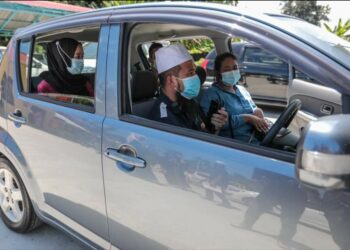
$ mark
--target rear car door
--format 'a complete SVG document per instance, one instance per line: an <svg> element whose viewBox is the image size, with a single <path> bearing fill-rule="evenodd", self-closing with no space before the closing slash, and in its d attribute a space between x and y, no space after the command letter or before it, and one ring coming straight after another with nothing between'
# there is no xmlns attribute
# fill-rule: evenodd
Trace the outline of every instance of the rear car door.
<svg viewBox="0 0 350 250"><path fill-rule="evenodd" d="M334 249L338 248L332 237L327 220L324 216L318 190L314 191L300 185L295 176L294 156L289 154L281 154L273 150L267 151L203 133L158 123L128 113L128 89L124 70L127 62L118 51L126 51L128 46L122 47L120 25L114 24L111 29L108 51L106 98L107 110L106 119L103 126L103 165L109 230L112 246L124 249L258 249L278 249L290 243L297 249L319 248Z"/></svg>
<svg viewBox="0 0 350 250"><path fill-rule="evenodd" d="M41 210L74 230L78 231L104 247L108 247L108 233L102 172L101 151L101 143L102 125L104 117L104 104L99 101L104 99L104 85L106 49L106 43L108 35L108 27L100 29L96 28L96 38L99 42L98 57L99 63L96 72L95 97L91 98L76 96L65 96L57 94L60 99L55 99L31 91L32 87L31 71L32 51L34 40L31 36L21 38L18 42L18 48L13 59L16 61L17 68L13 77L13 83L10 87L7 110L8 114L8 127L9 137L22 167L30 178L30 185L33 190ZM81 27L82 31L87 27Z"/></svg>

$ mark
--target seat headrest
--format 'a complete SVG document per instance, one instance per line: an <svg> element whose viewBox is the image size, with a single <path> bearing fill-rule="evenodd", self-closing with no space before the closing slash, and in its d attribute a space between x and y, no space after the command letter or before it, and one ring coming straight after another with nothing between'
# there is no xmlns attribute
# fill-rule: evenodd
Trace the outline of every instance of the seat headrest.
<svg viewBox="0 0 350 250"><path fill-rule="evenodd" d="M154 97L158 87L158 83L156 78L154 74L152 72L148 71L138 71L133 73L132 74L132 86L131 84L132 90L132 100L133 102L137 102L149 99L153 97Z"/></svg>
<svg viewBox="0 0 350 250"><path fill-rule="evenodd" d="M202 86L204 82L205 82L206 78L206 72L201 66L197 66L196 69L196 73L199 77L201 84Z"/></svg>

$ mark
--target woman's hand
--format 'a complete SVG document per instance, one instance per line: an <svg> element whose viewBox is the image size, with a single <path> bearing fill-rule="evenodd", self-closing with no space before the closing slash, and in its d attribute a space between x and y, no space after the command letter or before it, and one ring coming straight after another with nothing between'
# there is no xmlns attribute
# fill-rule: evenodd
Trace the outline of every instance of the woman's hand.
<svg viewBox="0 0 350 250"><path fill-rule="evenodd" d="M253 115L254 115L260 118L264 118L264 114L262 109L258 108L256 108L253 113Z"/></svg>
<svg viewBox="0 0 350 250"><path fill-rule="evenodd" d="M259 132L262 132L267 133L269 128L267 123L264 118L261 118L257 116L253 115L249 115L248 118L248 122L254 126Z"/></svg>

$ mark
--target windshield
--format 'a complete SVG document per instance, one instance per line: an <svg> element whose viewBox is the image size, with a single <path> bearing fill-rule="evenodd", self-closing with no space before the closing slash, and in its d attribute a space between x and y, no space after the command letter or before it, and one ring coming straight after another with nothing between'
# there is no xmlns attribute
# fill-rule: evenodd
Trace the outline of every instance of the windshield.
<svg viewBox="0 0 350 250"><path fill-rule="evenodd" d="M322 29L320 27L316 26L304 21L288 17L274 17L281 21L278 25L281 28L306 42L336 61L341 64L345 67L350 70L350 43L332 33Z"/></svg>

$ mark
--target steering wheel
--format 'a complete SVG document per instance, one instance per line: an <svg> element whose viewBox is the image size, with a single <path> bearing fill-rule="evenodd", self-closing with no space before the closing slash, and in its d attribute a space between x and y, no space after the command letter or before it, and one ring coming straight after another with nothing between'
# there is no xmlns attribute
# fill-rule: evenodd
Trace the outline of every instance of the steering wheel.
<svg viewBox="0 0 350 250"><path fill-rule="evenodd" d="M291 101L287 107L278 118L277 120L272 126L269 130L260 144L261 145L266 146L270 145L274 138L275 138L282 127L287 128L295 116L297 112L301 107L302 103L299 99L293 99L295 100Z"/></svg>

